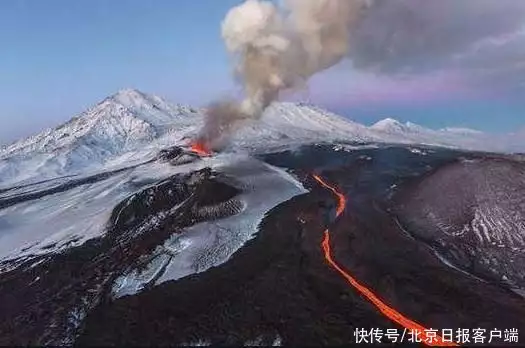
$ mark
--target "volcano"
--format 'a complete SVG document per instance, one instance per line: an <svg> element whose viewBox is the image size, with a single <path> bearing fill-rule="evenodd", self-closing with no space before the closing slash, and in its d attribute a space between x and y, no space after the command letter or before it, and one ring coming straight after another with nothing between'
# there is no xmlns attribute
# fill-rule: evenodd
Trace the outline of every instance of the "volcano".
<svg viewBox="0 0 525 348"><path fill-rule="evenodd" d="M160 98L134 90L123 90L60 126L2 148L0 158L0 345L149 345L343 345L363 343L446 345L481 343L481 333L491 345L523 345L518 333L525 329L523 264L525 213L523 201L525 166L522 156L484 152L485 134L464 130L430 130L390 119L368 127L307 104L275 103L259 123L249 123L218 153L194 142L203 123L205 110L170 104Z"/></svg>

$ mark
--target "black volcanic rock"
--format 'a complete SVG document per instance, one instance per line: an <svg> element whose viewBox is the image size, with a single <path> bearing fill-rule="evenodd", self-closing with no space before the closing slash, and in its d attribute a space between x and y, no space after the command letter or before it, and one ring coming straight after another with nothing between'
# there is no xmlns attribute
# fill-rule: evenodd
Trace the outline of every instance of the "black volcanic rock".
<svg viewBox="0 0 525 348"><path fill-rule="evenodd" d="M177 158L183 154L183 150L181 147L175 146L170 148L161 150L158 155L157 158L161 160L168 161Z"/></svg>
<svg viewBox="0 0 525 348"><path fill-rule="evenodd" d="M193 162L199 159L199 155L198 155L183 148L178 146L174 146L166 149L161 150L158 154L156 158L158 161L167 162L175 166L177 165L181 165Z"/></svg>

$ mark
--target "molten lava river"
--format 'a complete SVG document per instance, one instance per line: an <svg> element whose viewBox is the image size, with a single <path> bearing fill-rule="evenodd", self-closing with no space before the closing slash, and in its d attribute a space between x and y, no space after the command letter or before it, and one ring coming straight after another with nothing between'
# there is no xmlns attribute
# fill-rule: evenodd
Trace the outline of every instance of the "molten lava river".
<svg viewBox="0 0 525 348"><path fill-rule="evenodd" d="M446 342L439 336L426 337L426 328L413 320L408 318L384 302L368 288L361 283L334 260L330 244L330 232L328 228L324 232L324 237L321 246L327 263L343 277L348 283L371 303L385 316L396 323L413 332L424 344L432 346L455 346L456 344ZM337 218L344 212L346 204L346 197L334 187L329 184L317 175L313 175L316 181L325 188L331 191L337 196L338 202L336 213Z"/></svg>

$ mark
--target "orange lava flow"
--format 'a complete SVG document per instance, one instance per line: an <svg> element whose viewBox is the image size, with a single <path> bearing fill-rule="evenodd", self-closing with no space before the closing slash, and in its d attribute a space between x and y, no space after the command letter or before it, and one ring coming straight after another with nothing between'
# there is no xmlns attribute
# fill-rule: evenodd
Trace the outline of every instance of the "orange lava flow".
<svg viewBox="0 0 525 348"><path fill-rule="evenodd" d="M191 144L191 151L201 156L207 156L211 155L211 152L203 143L199 142L195 142Z"/></svg>
<svg viewBox="0 0 525 348"><path fill-rule="evenodd" d="M353 287L379 310L380 312L391 320L402 326L409 331L411 330L418 339L421 339L422 343L431 346L457 346L457 344L450 342L445 342L439 335L427 336L427 329L420 324L406 317L385 303L368 288L361 284L338 264L333 257L330 244L330 233L327 228L324 232L324 237L321 245L324 252L324 256L329 265L348 281L349 284ZM313 177L324 187L332 191L337 196L338 200L337 212L336 216L339 217L344 211L346 204L346 199L344 195L328 184L324 180L315 174Z"/></svg>

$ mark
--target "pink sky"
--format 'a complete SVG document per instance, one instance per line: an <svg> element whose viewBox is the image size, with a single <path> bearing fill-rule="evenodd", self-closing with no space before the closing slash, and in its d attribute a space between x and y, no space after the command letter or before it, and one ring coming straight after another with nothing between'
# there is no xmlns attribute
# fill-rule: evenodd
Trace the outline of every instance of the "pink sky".
<svg viewBox="0 0 525 348"><path fill-rule="evenodd" d="M414 102L421 103L452 99L463 99L480 95L481 93L470 86L466 78L460 73L452 71L445 71L429 74L402 77L386 76L368 73L359 73L353 70L334 69L313 78L310 89L299 93L302 98L307 94L314 100L324 103L350 106L382 103L386 104Z"/></svg>

